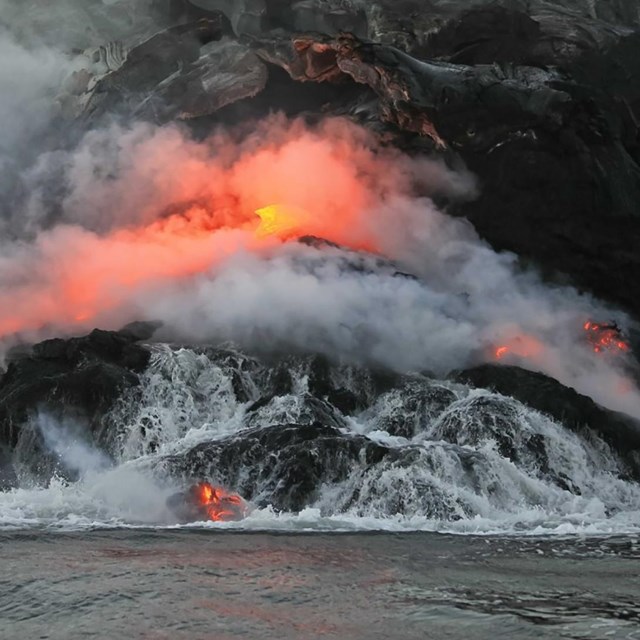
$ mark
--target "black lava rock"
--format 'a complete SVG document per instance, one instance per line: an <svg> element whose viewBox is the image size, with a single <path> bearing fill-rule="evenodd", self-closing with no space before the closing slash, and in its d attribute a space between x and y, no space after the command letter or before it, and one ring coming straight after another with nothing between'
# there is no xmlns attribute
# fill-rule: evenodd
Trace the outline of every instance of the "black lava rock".
<svg viewBox="0 0 640 640"><path fill-rule="evenodd" d="M185 454L167 458L161 466L167 471L188 481L204 478L231 488L258 505L270 503L277 510L299 511L309 504L323 484L339 482L347 478L357 462L374 465L388 455L389 449L362 436L348 435L335 428L316 423L311 425L283 425L244 431L227 439L200 444Z"/></svg>
<svg viewBox="0 0 640 640"><path fill-rule="evenodd" d="M586 433L591 432L602 438L606 442L627 462L635 478L640 480L640 422L624 414L603 408L592 400L563 385L554 379L541 373L529 371L515 366L505 366L486 364L471 369L455 372L452 376L454 380L480 388L491 389L503 395L512 397L531 408L549 416L564 426L577 432Z"/></svg>
<svg viewBox="0 0 640 640"><path fill-rule="evenodd" d="M153 326L140 324L126 328L121 332L95 330L86 336L68 339L53 339L34 345L30 351L19 353L10 361L7 370L0 379L0 445L12 450L17 446L24 423L38 410L50 411L55 415L72 415L86 420L91 431L97 430L104 415L124 390L138 384L138 374L146 369L150 356L149 350L135 343L140 335L150 335Z"/></svg>

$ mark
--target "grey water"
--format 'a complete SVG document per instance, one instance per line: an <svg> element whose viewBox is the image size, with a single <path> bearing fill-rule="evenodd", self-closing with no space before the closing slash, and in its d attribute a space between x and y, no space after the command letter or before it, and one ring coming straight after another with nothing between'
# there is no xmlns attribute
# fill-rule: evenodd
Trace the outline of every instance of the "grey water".
<svg viewBox="0 0 640 640"><path fill-rule="evenodd" d="M150 640L313 639L367 640L536 638L541 639L640 639L640 548L637 536L601 538L532 538L457 536L430 533L280 534L227 532L211 530L100 530L66 533L33 529L0 533L0 636L3 640L44 639L125 638Z"/></svg>

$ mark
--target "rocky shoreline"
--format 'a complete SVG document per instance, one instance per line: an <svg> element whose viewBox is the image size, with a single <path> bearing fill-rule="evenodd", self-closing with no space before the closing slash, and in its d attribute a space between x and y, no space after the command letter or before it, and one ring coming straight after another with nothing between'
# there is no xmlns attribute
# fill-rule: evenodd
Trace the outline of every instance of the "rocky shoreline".
<svg viewBox="0 0 640 640"><path fill-rule="evenodd" d="M448 214L465 217L495 250L516 253L522 265L539 270L548 281L572 285L626 311L636 324L640 318L640 250L640 16L634 2L475 1L441 0L424 1L274 0L149 0L146 12L131 14L129 40L77 42L86 59L85 68L77 69L59 94L58 131L72 139L108 121L183 122L196 136L218 125L251 122L277 110L312 121L328 116L344 116L366 127L391 146L468 168L478 179L479 191L474 200L438 203ZM464 448L492 441L504 460L531 470L555 486L579 496L580 488L549 463L549 444L542 435L521 432L521 406L538 413L616 458L615 476L640 482L640 422L602 407L546 375L492 363L451 373L448 380L359 367L360 388L337 384L339 364L318 356L301 356L292 366L303 369L308 391L295 394L298 420L254 421L254 416L292 395L292 369L252 354L225 354L213 347L212 362L227 361L235 402L244 406L240 433L197 445L185 454L164 456L159 466L173 477L217 477L249 498L285 510L300 510L312 501L320 485L344 482L351 474L408 467L426 451L408 446L424 431L433 442L445 443L471 486L484 462ZM39 411L80 424L80 437L114 457L118 446L112 413L122 398L135 393L152 360L154 324L137 323L118 331L95 330L84 337L54 339L12 351L0 382L0 491L15 487L23 470L42 482L57 474L73 480L73 470L46 447L32 420ZM351 417L378 411L379 431L408 445L401 449L343 429ZM435 516L448 518L467 508L427 493ZM241 358L251 361L264 385L242 389ZM403 409L395 416L380 410L378 403L391 397ZM350 498L343 496L343 508L360 499L360 486ZM465 398L464 416L456 415L455 403ZM468 389L489 390L476 400ZM460 396L448 386L458 384L467 390Z"/></svg>

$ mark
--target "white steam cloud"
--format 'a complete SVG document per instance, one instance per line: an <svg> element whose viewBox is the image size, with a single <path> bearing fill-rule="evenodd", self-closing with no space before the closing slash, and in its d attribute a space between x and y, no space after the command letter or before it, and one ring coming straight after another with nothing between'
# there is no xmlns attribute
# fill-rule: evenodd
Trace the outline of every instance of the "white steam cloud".
<svg viewBox="0 0 640 640"><path fill-rule="evenodd" d="M159 485L153 478L132 466L125 464L116 465L102 452L89 443L82 434L86 431L86 426L69 420L61 421L46 413L39 413L36 417L36 426L43 437L46 448L57 456L65 468L78 474L79 484L62 491L63 495L58 496L58 502L67 501L72 509L78 509L97 521L131 522L143 524L172 523L175 519L166 506L167 498L178 489L170 484ZM41 511L57 511L61 505L54 502L43 507ZM57 486L58 482L54 480L50 489Z"/></svg>
<svg viewBox="0 0 640 640"><path fill-rule="evenodd" d="M109 468L112 463L106 455L93 447L82 438L82 426L67 420L62 422L45 413L40 413L35 417L37 427L43 438L46 448L58 457L66 469L78 473L80 477L103 471Z"/></svg>
<svg viewBox="0 0 640 640"><path fill-rule="evenodd" d="M496 347L508 346L504 360L546 372L600 402L640 417L640 395L624 372L624 354L594 354L581 327L588 320L627 322L625 316L570 288L547 286L532 272L521 272L514 256L497 253L480 240L469 224L438 211L431 198L437 195L454 199L474 197L474 179L463 170L452 171L436 160L412 158L382 146L370 133L343 120L328 120L314 127L275 116L257 124L250 133L218 130L199 142L178 126L113 126L90 131L71 149L41 149L27 168L19 157L20 142L32 135L31 121L46 129L52 118L50 96L74 63L63 47L29 49L18 43L15 30L0 32L0 75L18 63L24 77L11 95L0 94L2 161L17 166L28 193L5 217L5 227L28 229L33 238L17 242L7 236L0 242L0 338L7 347L19 337L33 338L97 327L113 328L134 319L163 320L165 338L192 341L233 340L248 348L316 350L344 360L381 364L399 370L431 370L438 374L495 357ZM255 211L275 204L279 213L271 233L266 233ZM316 235L345 247L307 246L293 240L298 235Z"/></svg>

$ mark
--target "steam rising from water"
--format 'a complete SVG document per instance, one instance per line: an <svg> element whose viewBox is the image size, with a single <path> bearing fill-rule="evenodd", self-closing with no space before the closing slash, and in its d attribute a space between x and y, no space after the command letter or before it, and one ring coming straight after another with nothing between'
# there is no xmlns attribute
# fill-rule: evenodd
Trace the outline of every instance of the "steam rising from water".
<svg viewBox="0 0 640 640"><path fill-rule="evenodd" d="M105 470L111 466L110 461L106 455L83 441L81 435L83 428L70 422L61 423L48 414L39 413L36 418L36 425L43 438L46 448L57 456L67 469L76 472L81 476Z"/></svg>
<svg viewBox="0 0 640 640"><path fill-rule="evenodd" d="M380 364L400 370L428 369L436 373L495 358L496 347L508 345L506 360L544 371L609 406L640 416L640 396L623 372L621 358L595 355L583 336L582 325L587 319L627 321L624 316L573 290L544 285L534 273L520 271L514 256L495 253L478 238L469 224L439 212L431 199L437 195L452 200L474 197L475 179L463 170L453 171L434 159L412 158L384 147L367 131L343 120L329 119L314 127L276 116L238 131L217 130L204 140L195 140L180 126L157 127L147 124L109 125L87 132L76 145L33 136L42 130L52 132L53 92L78 61L68 54L76 36L61 29L54 47L14 3L3 0L12 29L0 32L1 74L24 79L0 96L2 161L20 178L22 190L5 186L2 195L12 205L2 221L6 232L0 244L0 338L4 350L18 340L84 331L95 326L115 328L133 319L163 320L164 338L191 341L233 340L248 348L311 349L345 360ZM305 212L287 233L264 236L256 210L271 205ZM89 3L87 11L95 18L101 11L101 34L114 37L122 32L124 4L115 2L109 10L100 3ZM293 240L296 235L317 235L352 250L300 245ZM80 6L68 1L58 10L72 12ZM127 35L141 34L148 25L143 21ZM33 140L28 158L18 151Z"/></svg>
<svg viewBox="0 0 640 640"><path fill-rule="evenodd" d="M249 349L323 352L338 360L379 364L399 370L431 370L436 374L494 358L498 347L506 348L504 360L546 372L602 403L640 417L640 395L625 373L623 354L595 354L582 333L585 320L628 322L625 316L568 287L552 287L519 268L515 256L497 253L480 240L466 221L449 217L434 205L435 196L451 201L475 197L474 176L431 159L410 157L384 146L369 132L343 120L329 119L313 127L277 116L236 130L218 130L196 141L185 127L109 122L71 141L61 133L58 95L67 76L88 62L81 49L123 36L135 42L153 29L148 0L61 0L57 2L0 0L0 305L0 354L16 342L85 331L96 326L116 328L133 319L163 320L162 339L195 342L234 341ZM313 507L296 516L258 509L242 527L371 527L441 528L443 524L425 516L424 483L442 485L444 493L469 494L475 516L445 526L460 531L545 527L635 528L638 500L636 486L615 477L615 459L605 456L590 468L587 447L559 426L523 408L522 427L550 437L558 469L576 479L585 492L580 497L540 480L535 469L519 470L489 447L477 471L487 482L480 488L467 481L438 433L401 446L424 446L417 464L373 469L321 494ZM41 414L37 422L47 447L81 477L75 484L54 480L46 490L21 489L0 495L0 526L28 523L106 524L170 522L165 499L179 487L159 486L146 473L155 456L133 423L121 422L129 446L115 465L75 437L74 426ZM243 425L245 407L234 405L232 380L197 360L205 371L187 366L183 377L170 375L155 399L152 381L164 380L157 370L145 373L142 413L158 409L163 428L144 432L179 455L197 440L232 433ZM385 438L377 419L393 409L393 398L382 398L373 413L348 423L371 438ZM179 403L192 378L205 387L193 396L213 404L185 417ZM394 510L386 501L400 487L415 501L407 517L387 518ZM255 210L271 206L290 217L267 235ZM338 516L336 506L348 504L357 489L370 505ZM297 243L301 235L316 235L344 247ZM507 481L496 495L496 479Z"/></svg>
<svg viewBox="0 0 640 640"><path fill-rule="evenodd" d="M21 489L11 494L1 494L3 499L0 503L0 527L10 525L14 520L24 526L33 516L39 523L51 521L58 526L76 526L96 522L154 524L173 521L166 507L167 497L177 489L169 483L161 484L131 465L116 464L101 451L85 440L86 426L69 420L61 421L46 413L39 413L36 417L36 426L43 438L45 448L59 459L65 469L79 474L77 482L70 484L55 477L47 489Z"/></svg>

